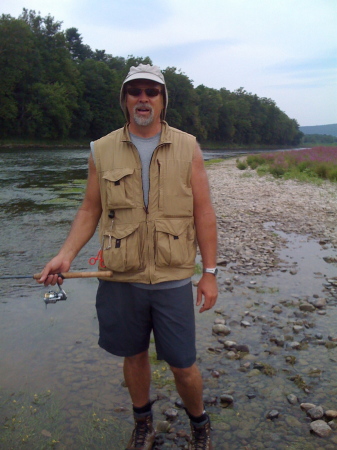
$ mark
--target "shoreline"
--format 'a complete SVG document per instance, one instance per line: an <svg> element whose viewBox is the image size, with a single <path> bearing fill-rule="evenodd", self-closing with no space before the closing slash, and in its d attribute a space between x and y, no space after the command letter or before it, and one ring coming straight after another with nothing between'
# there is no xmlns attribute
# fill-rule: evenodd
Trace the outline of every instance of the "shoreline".
<svg viewBox="0 0 337 450"><path fill-rule="evenodd" d="M237 262L244 272L257 274L253 266L259 263L259 273L269 273L278 263L275 253L281 246L280 239L267 224L276 224L273 228L285 233L295 233L309 236L318 240L324 245L330 244L333 248L337 249L337 199L336 186L329 182L324 182L319 186L294 180L276 179L270 175L261 177L253 170L249 169L242 171L237 168L235 159L226 159L221 162L207 167L213 203L218 221L219 245L219 262ZM262 259L266 264L261 264Z"/></svg>

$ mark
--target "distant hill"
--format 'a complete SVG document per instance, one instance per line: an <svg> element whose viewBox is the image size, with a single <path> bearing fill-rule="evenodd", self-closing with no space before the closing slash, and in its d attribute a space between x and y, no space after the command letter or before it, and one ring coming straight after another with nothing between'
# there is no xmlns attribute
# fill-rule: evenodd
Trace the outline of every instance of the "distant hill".
<svg viewBox="0 0 337 450"><path fill-rule="evenodd" d="M317 134L337 136L337 124L328 124L330 125L310 126L300 126L299 129L301 131L305 134Z"/></svg>

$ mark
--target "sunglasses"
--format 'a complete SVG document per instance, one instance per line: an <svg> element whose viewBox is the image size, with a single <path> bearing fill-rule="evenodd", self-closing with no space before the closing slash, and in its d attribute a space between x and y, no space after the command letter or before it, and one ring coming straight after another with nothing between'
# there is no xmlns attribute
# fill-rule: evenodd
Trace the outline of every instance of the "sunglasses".
<svg viewBox="0 0 337 450"><path fill-rule="evenodd" d="M135 97L139 97L143 91L144 91L147 97L154 97L158 96L162 92L160 89L156 88L145 88L145 89L134 87L128 87L127 89L127 93L132 96Z"/></svg>

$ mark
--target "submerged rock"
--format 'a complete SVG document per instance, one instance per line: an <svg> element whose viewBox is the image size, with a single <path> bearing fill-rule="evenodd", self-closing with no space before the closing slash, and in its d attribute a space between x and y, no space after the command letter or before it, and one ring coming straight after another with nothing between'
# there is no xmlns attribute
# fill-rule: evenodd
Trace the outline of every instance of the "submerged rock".
<svg viewBox="0 0 337 450"><path fill-rule="evenodd" d="M311 430L316 434L321 437L326 437L330 435L332 431L331 427L324 421L322 420L314 420L310 425Z"/></svg>

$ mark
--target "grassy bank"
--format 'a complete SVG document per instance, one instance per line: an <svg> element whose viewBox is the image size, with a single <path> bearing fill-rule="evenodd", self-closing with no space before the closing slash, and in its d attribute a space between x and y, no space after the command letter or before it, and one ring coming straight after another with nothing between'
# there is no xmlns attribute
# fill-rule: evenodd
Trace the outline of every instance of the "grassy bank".
<svg viewBox="0 0 337 450"><path fill-rule="evenodd" d="M268 153L249 155L244 159L237 159L237 167L243 171L249 167L256 170L261 175L268 173L272 174L275 178L294 179L302 181L319 182L323 180L328 180L332 182L337 182L337 147L316 147L309 149L288 151L284 152Z"/></svg>

